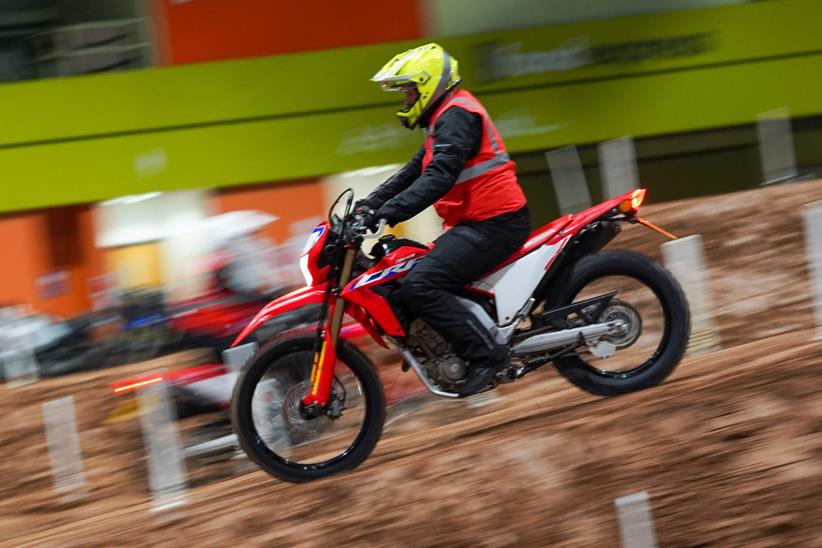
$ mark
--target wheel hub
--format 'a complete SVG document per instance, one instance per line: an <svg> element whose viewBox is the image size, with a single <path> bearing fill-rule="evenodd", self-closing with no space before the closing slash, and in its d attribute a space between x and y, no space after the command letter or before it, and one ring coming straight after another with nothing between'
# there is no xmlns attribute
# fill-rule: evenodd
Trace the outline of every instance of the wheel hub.
<svg viewBox="0 0 822 548"><path fill-rule="evenodd" d="M322 413L313 418L308 412L303 403L303 397L307 394L311 387L310 381L304 381L290 387L287 391L283 399L282 410L284 420L288 427L302 434L313 436L317 436L327 431L330 427L332 422L331 418Z"/></svg>
<svg viewBox="0 0 822 548"><path fill-rule="evenodd" d="M612 322L615 326L612 332L602 338L602 340L607 341L614 345L618 349L624 349L634 344L638 339L642 331L642 320L640 315L636 309L631 305L625 302L614 299L603 312L600 319L601 322Z"/></svg>

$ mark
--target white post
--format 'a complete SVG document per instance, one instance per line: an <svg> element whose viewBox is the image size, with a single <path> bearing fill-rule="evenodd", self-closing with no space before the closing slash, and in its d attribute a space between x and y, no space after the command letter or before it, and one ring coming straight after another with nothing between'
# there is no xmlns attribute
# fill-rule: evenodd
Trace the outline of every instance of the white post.
<svg viewBox="0 0 822 548"><path fill-rule="evenodd" d="M185 464L183 454L181 450L174 421L174 415L165 384L161 382L143 387L139 392L140 417L148 460L149 482L153 497L152 512L157 512L173 508L185 504L187 488Z"/></svg>
<svg viewBox="0 0 822 548"><path fill-rule="evenodd" d="M622 546L626 548L655 548L657 544L652 515L648 502L649 498L646 490L634 494L618 498L615 502L619 523Z"/></svg>
<svg viewBox="0 0 822 548"><path fill-rule="evenodd" d="M804 221L806 252L809 274L809 283L811 290L816 327L816 339L822 339L822 201L809 204L803 207L802 213Z"/></svg>
<svg viewBox="0 0 822 548"><path fill-rule="evenodd" d="M786 107L758 114L757 129L762 170L763 184L770 184L793 179L798 175L792 133L790 114Z"/></svg>
<svg viewBox="0 0 822 548"><path fill-rule="evenodd" d="M256 351L258 347L257 343L251 342L227 349L222 352L223 363L234 373L239 373L242 368L248 360Z"/></svg>
<svg viewBox="0 0 822 548"><path fill-rule="evenodd" d="M545 156L548 164L561 214L575 213L591 207L591 199L585 176L577 150L575 146L569 146L545 152Z"/></svg>
<svg viewBox="0 0 822 548"><path fill-rule="evenodd" d="M72 500L86 495L85 487L86 481L75 416L74 395L61 398L42 403L42 413L46 436L50 464L55 490L63 495L65 500Z"/></svg>
<svg viewBox="0 0 822 548"><path fill-rule="evenodd" d="M639 187L639 179L634 142L631 136L623 137L598 144L598 150L604 199L609 199L629 192Z"/></svg>
<svg viewBox="0 0 822 548"><path fill-rule="evenodd" d="M665 264L682 286L689 303L691 315L691 335L687 353L695 354L718 349L720 345L720 341L712 310L712 299L704 257L701 237L698 234L663 243L661 249Z"/></svg>

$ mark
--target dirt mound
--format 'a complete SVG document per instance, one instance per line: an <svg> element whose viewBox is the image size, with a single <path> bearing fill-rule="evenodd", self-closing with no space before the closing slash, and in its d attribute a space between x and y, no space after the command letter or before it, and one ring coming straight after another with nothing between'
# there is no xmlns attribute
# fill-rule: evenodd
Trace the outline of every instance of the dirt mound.
<svg viewBox="0 0 822 548"><path fill-rule="evenodd" d="M161 521L152 518L138 421L104 423L114 403L107 383L136 371L184 364L197 358L181 355L150 363L47 380L4 393L0 405L4 420L0 426L0 542L6 545L166 545L189 544L314 545L330 541L342 545L509 545L614 546L619 538L613 499L642 490L648 490L660 545L812 545L822 537L818 499L822 484L822 343L814 342L799 205L822 199L822 183L812 182L648 207L644 216L678 234L702 233L724 350L685 360L669 381L653 390L613 399L597 399L574 389L548 368L499 391L499 398L481 407L427 397L420 406L397 405L381 442L370 459L357 471L310 485L291 485L276 481L236 460L191 470L198 479L183 513ZM53 493L40 415L41 402L74 393L89 489L87 499L65 504ZM661 238L631 226L614 245L656 254ZM395 368L385 374L394 382Z"/></svg>

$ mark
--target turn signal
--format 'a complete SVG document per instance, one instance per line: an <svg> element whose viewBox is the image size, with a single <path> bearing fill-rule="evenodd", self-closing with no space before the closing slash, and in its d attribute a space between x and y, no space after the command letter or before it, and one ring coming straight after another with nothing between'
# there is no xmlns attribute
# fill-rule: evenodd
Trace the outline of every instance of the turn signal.
<svg viewBox="0 0 822 548"><path fill-rule="evenodd" d="M625 214L632 214L636 213L643 202L646 194L646 189L635 189L632 193L630 198L621 201L618 205L619 212Z"/></svg>

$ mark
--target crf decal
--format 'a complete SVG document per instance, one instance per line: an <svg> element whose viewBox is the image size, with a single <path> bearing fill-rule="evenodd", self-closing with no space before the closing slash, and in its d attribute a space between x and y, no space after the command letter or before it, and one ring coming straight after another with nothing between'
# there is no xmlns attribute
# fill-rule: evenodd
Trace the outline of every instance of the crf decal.
<svg viewBox="0 0 822 548"><path fill-rule="evenodd" d="M376 282L384 280L393 275L402 273L408 271L414 267L421 257L417 257L394 265L381 271L376 272L362 278L355 284L354 289Z"/></svg>

